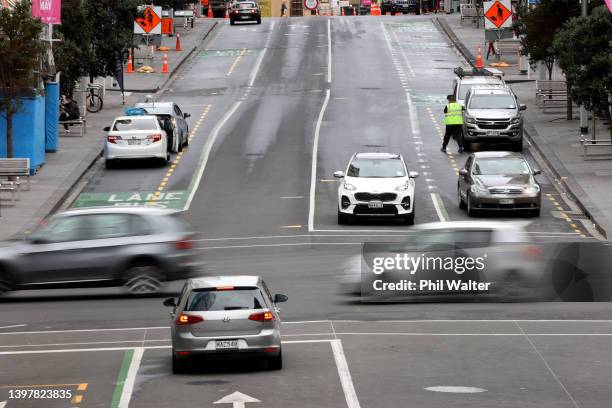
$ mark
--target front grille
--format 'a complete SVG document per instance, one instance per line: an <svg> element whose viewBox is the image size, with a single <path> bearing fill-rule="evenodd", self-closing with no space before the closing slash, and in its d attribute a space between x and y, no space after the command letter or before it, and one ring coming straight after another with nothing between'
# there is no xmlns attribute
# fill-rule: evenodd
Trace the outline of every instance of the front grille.
<svg viewBox="0 0 612 408"><path fill-rule="evenodd" d="M508 120L497 119L493 119L491 120L478 120L477 123L478 127L482 129L500 130L505 129L510 125L510 121Z"/></svg>
<svg viewBox="0 0 612 408"><path fill-rule="evenodd" d="M355 193L355 199L359 201L364 201L379 200L385 202L393 201L397 199L397 194L393 193L383 193L377 194L371 193L362 192L358 193Z"/></svg>
<svg viewBox="0 0 612 408"><path fill-rule="evenodd" d="M514 187L495 187L493 188L489 188L489 193L492 194L520 194L524 193L522 188Z"/></svg>
<svg viewBox="0 0 612 408"><path fill-rule="evenodd" d="M381 208L368 208L368 204L359 204L355 206L354 215L371 216L393 216L397 215L397 210L395 205L385 205Z"/></svg>

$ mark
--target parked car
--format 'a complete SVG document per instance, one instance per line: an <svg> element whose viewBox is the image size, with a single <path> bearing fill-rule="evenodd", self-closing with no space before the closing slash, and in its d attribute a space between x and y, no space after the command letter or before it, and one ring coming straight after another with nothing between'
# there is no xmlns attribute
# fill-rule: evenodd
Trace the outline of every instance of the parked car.
<svg viewBox="0 0 612 408"><path fill-rule="evenodd" d="M381 12L383 15L389 13L395 14L398 13L404 14L411 13L420 14L419 4L418 0L383 0L381 4Z"/></svg>
<svg viewBox="0 0 612 408"><path fill-rule="evenodd" d="M238 21L254 21L258 24L261 24L261 11L259 6L256 2L252 1L242 1L234 4L234 7L231 9L229 17L230 17L230 24L233 25Z"/></svg>
<svg viewBox="0 0 612 408"><path fill-rule="evenodd" d="M540 186L536 181L535 176L540 174L540 170L533 169L521 154L509 152L478 152L470 155L463 168L459 170L458 185L458 204L460 208L467 209L468 215L472 216L479 210L498 210L502 211L521 210L530 212L534 216L540 216L541 194Z"/></svg>
<svg viewBox="0 0 612 408"><path fill-rule="evenodd" d="M480 143L490 145L509 144L512 151L522 151L523 133L523 120L522 111L526 109L526 105L519 103L517 98L509 87L502 85L473 85L468 92L465 103L463 131L464 151L471 151L471 143Z"/></svg>
<svg viewBox="0 0 612 408"><path fill-rule="evenodd" d="M163 165L167 165L170 159L170 149L167 134L159 120L155 115L139 115L137 116L122 116L114 119L112 126L104 128L107 133L104 144L104 150L105 164L107 168L115 168L118 160L149 159L159 159Z"/></svg>
<svg viewBox="0 0 612 408"><path fill-rule="evenodd" d="M287 301L287 296L280 294L272 296L262 278L258 276L223 276L197 278L187 280L178 299L171 298L164 301L165 306L173 307L171 328L172 348L172 367L174 373L181 373L186 369L194 357L215 357L219 358L241 356L263 358L270 369L282 369L282 352L280 330L280 315L276 304Z"/></svg>
<svg viewBox="0 0 612 408"><path fill-rule="evenodd" d="M0 291L57 287L123 286L132 294L156 293L161 287L163 282L188 278L197 272L198 264L192 241L194 234L189 226L176 216L176 211L151 207L106 207L71 210L55 216L32 233L26 240L10 243L0 249Z"/></svg>
<svg viewBox="0 0 612 408"><path fill-rule="evenodd" d="M164 126L169 138L169 145L172 152L177 153L189 145L189 127L186 120L191 115L188 113L183 113L178 105L172 102L148 102L144 103L137 103L134 107L144 109L147 114L154 115L158 117Z"/></svg>
<svg viewBox="0 0 612 408"><path fill-rule="evenodd" d="M382 153L355 153L351 158L345 172L340 171L334 172L334 177L343 179L338 189L338 224L345 224L355 217L396 217L402 219L406 224L413 225L415 215L415 183L414 179L419 176L417 172L409 171L402 156L398 154Z"/></svg>

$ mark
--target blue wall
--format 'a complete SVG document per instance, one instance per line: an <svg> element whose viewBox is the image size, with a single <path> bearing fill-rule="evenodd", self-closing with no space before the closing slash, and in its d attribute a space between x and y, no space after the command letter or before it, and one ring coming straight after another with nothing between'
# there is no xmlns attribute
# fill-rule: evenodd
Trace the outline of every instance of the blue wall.
<svg viewBox="0 0 612 408"><path fill-rule="evenodd" d="M30 157L30 171L32 175L36 169L44 164L45 156L45 96L39 96L34 98L24 99L24 104L21 110L13 118L13 137L14 157ZM6 157L6 121L4 116L0 116L0 157Z"/></svg>
<svg viewBox="0 0 612 408"><path fill-rule="evenodd" d="M56 83L45 83L45 133L45 152L56 152L58 148L58 125L60 97L59 83L55 82Z"/></svg>

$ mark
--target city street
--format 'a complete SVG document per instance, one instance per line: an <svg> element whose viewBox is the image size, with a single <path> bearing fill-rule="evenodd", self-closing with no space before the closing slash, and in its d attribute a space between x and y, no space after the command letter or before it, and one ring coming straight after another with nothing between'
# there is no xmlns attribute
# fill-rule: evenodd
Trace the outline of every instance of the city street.
<svg viewBox="0 0 612 408"><path fill-rule="evenodd" d="M611 303L518 302L514 303L466 302L366 304L338 294L338 280L344 260L361 252L363 241L396 242L414 228L394 221L365 221L339 226L336 170L343 171L354 152L402 153L409 170L416 171L416 223L475 220L457 205L457 176L469 153L460 153L452 140L446 153L441 152L446 95L452 92L453 69L465 63L428 16L264 19L261 25L221 23L160 92L159 101L173 101L189 114L190 144L165 167L147 163L130 163L118 169L106 169L102 159L93 166L71 207L80 208L113 205L150 205L185 210L183 217L198 233L195 246L205 263L202 273L214 275L262 275L273 293L285 293L290 299L281 305L284 370L267 372L252 362L209 363L185 375L171 374L169 310L161 305L165 298L177 296L182 283L171 283L157 296L131 297L121 288L18 291L0 301L0 408L30 407L209 407L236 391L259 401L232 406L303 407L551 407L598 408L609 406L612 350ZM571 240L594 243L599 237L587 219L557 185L545 164L526 139L524 155L533 167L541 170L542 207L541 216L482 214L477 220L528 221L527 236L534 241L548 243ZM9 390L29 388L71 390L68 399L18 401L10 397ZM235 393L222 406L245 397Z"/></svg>

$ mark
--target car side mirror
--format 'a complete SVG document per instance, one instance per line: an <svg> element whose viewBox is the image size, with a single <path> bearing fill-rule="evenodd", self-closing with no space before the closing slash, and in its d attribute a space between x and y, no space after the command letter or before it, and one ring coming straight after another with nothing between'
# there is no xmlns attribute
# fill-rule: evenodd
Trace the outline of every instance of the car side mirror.
<svg viewBox="0 0 612 408"><path fill-rule="evenodd" d="M467 177L468 173L467 169L463 168L459 170L459 175L464 178Z"/></svg>
<svg viewBox="0 0 612 408"><path fill-rule="evenodd" d="M184 113L183 116L185 119L191 117L190 113Z"/></svg>
<svg viewBox="0 0 612 408"><path fill-rule="evenodd" d="M287 301L288 299L288 297L286 295L282 294L275 294L274 299L274 303L282 303Z"/></svg>
<svg viewBox="0 0 612 408"><path fill-rule="evenodd" d="M414 171L409 171L408 176L410 178L417 178L419 175L419 173Z"/></svg>
<svg viewBox="0 0 612 408"><path fill-rule="evenodd" d="M168 298L163 301L163 305L167 307L176 307L176 303L174 298Z"/></svg>
<svg viewBox="0 0 612 408"><path fill-rule="evenodd" d="M110 126L108 126L104 128L103 127L103 131L108 132L110 131Z"/></svg>
<svg viewBox="0 0 612 408"><path fill-rule="evenodd" d="M540 169L534 169L533 171L533 175L538 175L542 173Z"/></svg>
<svg viewBox="0 0 612 408"><path fill-rule="evenodd" d="M344 173L341 171L337 171L333 173L334 177L337 178L344 178Z"/></svg>
<svg viewBox="0 0 612 408"><path fill-rule="evenodd" d="M520 104L519 106L519 110L521 111L525 111L527 108L528 107L524 104Z"/></svg>

